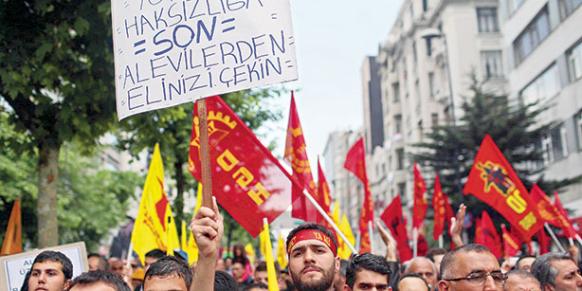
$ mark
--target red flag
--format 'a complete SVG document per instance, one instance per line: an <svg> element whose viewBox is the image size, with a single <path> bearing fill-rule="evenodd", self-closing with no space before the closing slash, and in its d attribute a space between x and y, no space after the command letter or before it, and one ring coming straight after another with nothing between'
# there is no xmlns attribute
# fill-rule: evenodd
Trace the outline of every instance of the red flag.
<svg viewBox="0 0 582 291"><path fill-rule="evenodd" d="M435 179L433 199L432 204L434 211L434 216L433 239L437 241L439 237L444 232L445 226L446 221L450 221L450 218L454 216L454 213L447 196L442 192L442 189L439 176L436 175Z"/></svg>
<svg viewBox="0 0 582 291"><path fill-rule="evenodd" d="M559 217L560 216L556 207L554 206L549 198L537 184L534 184L530 192L530 195L536 206L538 212L541 218L546 222L557 227L562 227L561 221Z"/></svg>
<svg viewBox="0 0 582 291"><path fill-rule="evenodd" d="M292 92L289 118L287 132L284 157L292 167L293 175L299 183L299 187L293 187L292 193L294 202L292 206L292 217L311 222L321 222L316 209L306 198L302 193L305 188L311 194L316 201L320 200L317 194L316 185L312 175L311 169L306 150L306 145L299 117L294 98L294 93Z"/></svg>
<svg viewBox="0 0 582 291"><path fill-rule="evenodd" d="M564 208L557 192L554 192L554 205L556 209L557 215L560 222L560 227L566 236L568 238L572 238L576 237L577 233L573 226L568 217L567 211Z"/></svg>
<svg viewBox="0 0 582 291"><path fill-rule="evenodd" d="M503 249L504 249L504 257L512 257L517 255L520 251L520 244L521 244L520 240L511 234L506 228L505 224L502 224Z"/></svg>
<svg viewBox="0 0 582 291"><path fill-rule="evenodd" d="M490 217L486 211L483 211L481 219L481 230L482 240L481 244L489 248L494 255L500 259L503 254L501 247L501 240L499 235Z"/></svg>
<svg viewBox="0 0 582 291"><path fill-rule="evenodd" d="M330 189L323 171L320 162L318 158L318 191L319 195L318 196L320 199L319 203L326 213L331 217L330 208L331 202Z"/></svg>
<svg viewBox="0 0 582 291"><path fill-rule="evenodd" d="M537 233L538 243L540 251L539 255L541 255L550 252L551 241L549 236L548 236L543 228Z"/></svg>
<svg viewBox="0 0 582 291"><path fill-rule="evenodd" d="M371 252L371 246L370 235L368 230L368 226L373 220L374 215L373 212L373 206L372 197L366 172L365 151L364 142L363 138L359 138L356 142L349 150L344 164L344 168L351 172L363 183L364 189L364 195L363 206L361 210L359 226L361 243L360 244L360 253Z"/></svg>
<svg viewBox="0 0 582 291"><path fill-rule="evenodd" d="M483 245L484 243L484 238L482 230L482 226L481 219L477 217L475 219L475 230L474 243Z"/></svg>
<svg viewBox="0 0 582 291"><path fill-rule="evenodd" d="M517 175L489 135L486 135L475 158L474 164L471 170L463 191L465 195L472 194L492 207L502 215L506 220L512 224L525 240L529 240L543 225L543 221L537 212L535 204L529 196L526 189Z"/></svg>
<svg viewBox="0 0 582 291"><path fill-rule="evenodd" d="M412 251L410 247L406 229L406 223L402 213L402 207L401 202L400 195L397 195L384 211L381 215L381 218L385 224L389 229L394 237L397 241L397 247L401 263L404 262L412 258Z"/></svg>
<svg viewBox="0 0 582 291"><path fill-rule="evenodd" d="M212 187L214 196L224 209L230 213L236 221L254 237L260 233L263 227L263 218L267 218L270 223L284 212L292 202L292 188L296 183L267 148L263 146L254 134L219 96L205 98L208 115L209 149L212 177ZM201 180L199 125L197 102L194 107L192 136L190 144L189 169L196 180Z"/></svg>
<svg viewBox="0 0 582 291"><path fill-rule="evenodd" d="M424 220L428 206L428 201L426 198L426 185L425 181L420 172L419 165L415 162L413 167L414 185L414 193L413 216L413 227L418 228L421 226Z"/></svg>

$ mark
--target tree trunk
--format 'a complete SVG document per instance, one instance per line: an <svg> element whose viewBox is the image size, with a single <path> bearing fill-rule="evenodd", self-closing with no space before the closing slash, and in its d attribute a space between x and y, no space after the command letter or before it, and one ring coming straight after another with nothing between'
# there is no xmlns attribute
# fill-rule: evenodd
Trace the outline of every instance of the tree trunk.
<svg viewBox="0 0 582 291"><path fill-rule="evenodd" d="M190 221L184 220L184 197L185 179L183 169L184 161L183 163L180 159L178 154L175 161L174 165L177 193L176 198L174 202L175 215L176 221L185 221L188 225ZM179 228L180 236L181 234L181 228Z"/></svg>
<svg viewBox="0 0 582 291"><path fill-rule="evenodd" d="M58 166L59 146L52 145L49 143L41 143L39 146L39 152L38 171L39 175L38 186L37 211L38 225L38 248L54 246L59 244L57 212L57 193L58 171Z"/></svg>

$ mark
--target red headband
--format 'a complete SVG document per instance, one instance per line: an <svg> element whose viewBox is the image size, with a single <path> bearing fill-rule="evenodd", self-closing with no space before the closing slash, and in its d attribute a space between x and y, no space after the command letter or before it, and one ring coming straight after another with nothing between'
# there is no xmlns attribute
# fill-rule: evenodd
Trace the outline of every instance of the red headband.
<svg viewBox="0 0 582 291"><path fill-rule="evenodd" d="M295 236L291 239L287 248L287 252L290 253L294 246L299 242L306 240L315 240L323 242L332 252L336 257L337 251L337 247L334 243L332 239L326 234L319 230L313 229L304 229L295 234Z"/></svg>

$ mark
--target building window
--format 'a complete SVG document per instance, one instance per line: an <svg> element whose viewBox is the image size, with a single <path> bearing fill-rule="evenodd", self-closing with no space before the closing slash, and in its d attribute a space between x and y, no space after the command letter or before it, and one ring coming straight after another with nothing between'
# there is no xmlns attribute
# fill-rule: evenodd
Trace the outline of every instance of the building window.
<svg viewBox="0 0 582 291"><path fill-rule="evenodd" d="M525 1L526 0L508 0L507 2L509 10L509 14L513 14Z"/></svg>
<svg viewBox="0 0 582 291"><path fill-rule="evenodd" d="M581 78L582 78L582 41L579 41L575 46L566 53L569 71L570 81L573 82Z"/></svg>
<svg viewBox="0 0 582 291"><path fill-rule="evenodd" d="M482 7L477 9L478 31L481 33L486 33L499 32L498 20L497 15L497 7Z"/></svg>
<svg viewBox="0 0 582 291"><path fill-rule="evenodd" d="M397 186L398 190L398 194L401 195L402 200L404 200L401 202L404 202L406 197L406 183L402 182L403 183L398 183Z"/></svg>
<svg viewBox="0 0 582 291"><path fill-rule="evenodd" d="M498 78L503 77L502 54L500 50L496 50L492 51L481 51L481 63L484 79Z"/></svg>
<svg viewBox="0 0 582 291"><path fill-rule="evenodd" d="M392 84L393 97L393 101L394 103L398 103L400 100L400 89L399 84L400 83L396 82Z"/></svg>
<svg viewBox="0 0 582 291"><path fill-rule="evenodd" d="M404 169L404 149L400 148L401 149L396 149L397 163L397 170L401 170Z"/></svg>
<svg viewBox="0 0 582 291"><path fill-rule="evenodd" d="M566 129L563 123L553 128L545 135L542 141L542 145L544 150L544 160L546 164L561 160L567 157L568 153L567 142Z"/></svg>
<svg viewBox="0 0 582 291"><path fill-rule="evenodd" d="M559 73L555 64L553 64L529 84L520 92L520 96L524 104L529 104L538 102L542 103L552 97L559 92L560 88L560 84Z"/></svg>
<svg viewBox="0 0 582 291"><path fill-rule="evenodd" d="M402 116L399 114L394 116L395 128L395 132L396 134L400 134L402 131Z"/></svg>
<svg viewBox="0 0 582 291"><path fill-rule="evenodd" d="M438 118L438 113L432 113L431 116L432 127L437 127L439 125Z"/></svg>
<svg viewBox="0 0 582 291"><path fill-rule="evenodd" d="M547 5L538 14L513 42L513 46L514 50L516 65L520 64L549 34L550 32L550 28Z"/></svg>
<svg viewBox="0 0 582 291"><path fill-rule="evenodd" d="M422 6L423 12L427 12L428 10L428 0L422 0Z"/></svg>
<svg viewBox="0 0 582 291"><path fill-rule="evenodd" d="M582 111L580 111L575 117L577 133L578 137L578 144L579 150L581 150L582 152Z"/></svg>
<svg viewBox="0 0 582 291"><path fill-rule="evenodd" d="M426 39L425 37L426 47L426 52L428 57L431 57L432 55L432 39L431 37L427 37Z"/></svg>
<svg viewBox="0 0 582 291"><path fill-rule="evenodd" d="M436 94L435 85L435 77L433 72L429 72L428 75L429 94L429 96L430 96L432 100Z"/></svg>
<svg viewBox="0 0 582 291"><path fill-rule="evenodd" d="M582 4L582 0L559 0L559 6L561 19L563 20L566 18Z"/></svg>

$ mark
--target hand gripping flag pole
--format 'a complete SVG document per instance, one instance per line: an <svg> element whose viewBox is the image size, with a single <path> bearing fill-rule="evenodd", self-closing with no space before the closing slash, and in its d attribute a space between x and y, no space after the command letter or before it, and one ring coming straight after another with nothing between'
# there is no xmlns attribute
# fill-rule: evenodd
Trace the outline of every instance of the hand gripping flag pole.
<svg viewBox="0 0 582 291"><path fill-rule="evenodd" d="M303 193L305 196L314 206L321 215L341 238L348 247L354 254L358 253L355 249L353 245L351 244L347 238L334 222L317 202L307 191L308 190L303 189Z"/></svg>

